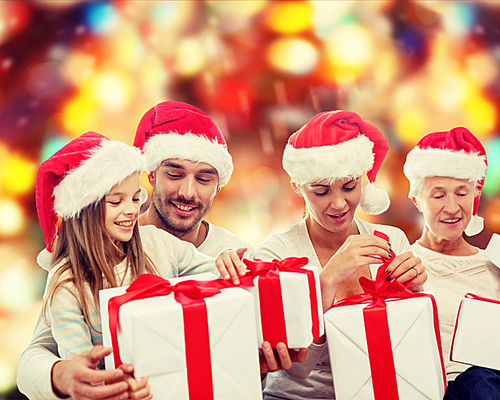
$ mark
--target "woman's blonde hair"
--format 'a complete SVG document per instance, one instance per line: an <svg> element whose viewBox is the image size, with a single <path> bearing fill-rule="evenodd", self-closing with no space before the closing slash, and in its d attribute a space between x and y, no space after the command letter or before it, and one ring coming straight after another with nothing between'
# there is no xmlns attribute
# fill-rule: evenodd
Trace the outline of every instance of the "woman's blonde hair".
<svg viewBox="0 0 500 400"><path fill-rule="evenodd" d="M59 265L49 285L48 292L44 302L44 318L58 288L65 283L72 283L81 304L85 322L90 326L90 300L99 305L99 291L106 288L121 286L124 282L118 282L115 273L115 266L113 262L116 258L105 245L105 241L110 239L104 227L105 215L105 198L84 208L77 217L67 219L62 221L52 257L52 266ZM141 242L138 223L134 227L131 240L127 242L122 242L122 249L116 247L117 253L125 259L127 269L125 275L129 273L132 279L145 272L159 274L153 263L145 253ZM92 299L87 298L86 284L90 289ZM63 274L69 277L62 279Z"/></svg>

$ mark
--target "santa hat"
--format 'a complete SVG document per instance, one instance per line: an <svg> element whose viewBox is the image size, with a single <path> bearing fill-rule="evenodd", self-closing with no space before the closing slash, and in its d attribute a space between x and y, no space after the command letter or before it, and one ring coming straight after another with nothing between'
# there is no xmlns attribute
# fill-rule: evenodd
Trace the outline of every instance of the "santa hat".
<svg viewBox="0 0 500 400"><path fill-rule="evenodd" d="M387 210L390 204L389 196L384 190L374 188L374 181L388 150L388 145L386 139L376 127L354 112L338 111L321 112L315 116L305 125L290 137L286 146L283 157L283 167L294 182L301 184L319 181L359 177L366 170L369 182L362 190L360 206L365 213L372 214L379 214Z"/></svg>
<svg viewBox="0 0 500 400"><path fill-rule="evenodd" d="M144 159L139 150L117 141L111 141L104 136L94 132L88 132L73 140L40 165L38 172L36 184L36 204L38 216L48 251L52 252L57 232L58 215L64 219L77 217L82 209L101 200L116 185L122 182L129 176L136 172L142 172L144 168ZM141 203L147 199L147 192L141 187Z"/></svg>
<svg viewBox="0 0 500 400"><path fill-rule="evenodd" d="M225 186L230 179L233 169L232 158L228 151L226 142L220 130L208 115L196 107L185 103L174 101L167 101L158 104L145 113L140 121L135 135L134 146L141 149L146 159L146 170L151 173L166 159L175 158L198 162L203 162L209 164L217 170L219 179L219 187Z"/></svg>
<svg viewBox="0 0 500 400"><path fill-rule="evenodd" d="M479 140L467 129L463 127L456 127L449 131L431 133L422 138L414 148L408 153L404 167L404 173L410 182L410 186L415 185L418 179L437 176L468 180L475 183L478 192L474 199L473 216L465 231L468 236L472 236L481 232L484 227L484 219L477 215L480 197L487 169L487 159L485 149Z"/></svg>

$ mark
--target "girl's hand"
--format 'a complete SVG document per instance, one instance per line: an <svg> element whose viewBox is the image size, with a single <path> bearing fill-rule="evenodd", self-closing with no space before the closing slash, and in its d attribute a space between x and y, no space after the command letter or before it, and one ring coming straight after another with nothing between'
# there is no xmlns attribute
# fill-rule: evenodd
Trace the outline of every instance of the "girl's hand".
<svg viewBox="0 0 500 400"><path fill-rule="evenodd" d="M413 255L412 251L407 251L397 256L389 265L387 272L389 279L394 279L404 284L409 289L413 291L421 291L423 285L427 279L427 274L424 266L419 257Z"/></svg>
<svg viewBox="0 0 500 400"><path fill-rule="evenodd" d="M127 383L128 387L128 398L132 399L141 400L149 400L153 397L150 391L148 381L148 377L144 377L137 381L133 376L133 366L129 364L123 364L118 368L123 370L124 374L122 379Z"/></svg>
<svg viewBox="0 0 500 400"><path fill-rule="evenodd" d="M223 279L227 279L231 278L234 284L239 284L238 274L241 275L245 274L245 266L241 260L247 248L240 248L236 250L226 250L219 254L216 260L216 266L220 273Z"/></svg>

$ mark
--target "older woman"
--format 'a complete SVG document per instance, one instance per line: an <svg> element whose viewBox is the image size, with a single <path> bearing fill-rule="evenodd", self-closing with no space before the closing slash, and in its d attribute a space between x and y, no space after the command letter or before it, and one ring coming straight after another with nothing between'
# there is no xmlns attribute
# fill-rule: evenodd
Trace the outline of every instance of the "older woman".
<svg viewBox="0 0 500 400"><path fill-rule="evenodd" d="M376 127L353 112L333 111L317 114L304 126L290 137L283 156L283 166L291 178L293 190L304 199L306 207L306 217L286 232L268 237L256 250L257 257L265 260L278 259L294 256L307 256L311 265L322 266L320 276L324 311L328 310L334 301L363 291L358 281L361 276L374 277L377 268L382 262L380 257L394 257L391 270L386 271L388 280L396 279L411 288L421 286L426 281L426 272L418 257L413 256L406 236L400 229L366 222L354 216L359 204L363 211L373 214L383 213L389 207L389 199L386 193L374 187L375 178L388 149L387 141ZM275 372L268 375L264 395L266 399L330 399L335 398L328 352L324 336L309 348L309 356L304 364L295 364L290 370ZM382 231L390 238L389 242L373 235L374 230Z"/></svg>
<svg viewBox="0 0 500 400"><path fill-rule="evenodd" d="M434 291L438 306L446 368L449 385L444 399L500 399L500 377L496 372L481 368L470 368L466 365L452 362L449 356L455 320L460 302L468 291L489 298L500 299L500 270L487 260L480 249L471 245L465 240L463 233L469 236L477 234L483 230L483 219L477 215L480 196L487 168L487 160L485 151L479 140L465 128L458 127L446 132L437 132L429 134L420 140L416 147L409 152L403 171L410 182L409 196L424 217L424 228L421 236L412 246L413 253L420 257L428 273L425 289Z"/></svg>

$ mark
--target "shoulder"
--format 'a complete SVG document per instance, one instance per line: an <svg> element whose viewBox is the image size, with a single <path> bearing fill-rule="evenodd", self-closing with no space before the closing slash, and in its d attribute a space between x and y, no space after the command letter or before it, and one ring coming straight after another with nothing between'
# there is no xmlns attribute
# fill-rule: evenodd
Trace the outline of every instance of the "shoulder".
<svg viewBox="0 0 500 400"><path fill-rule="evenodd" d="M367 222L356 217L355 221L361 234L372 234L377 231L384 233L388 236L393 248L397 254L406 251L410 250L409 242L405 233L400 228L389 225L378 224Z"/></svg>
<svg viewBox="0 0 500 400"><path fill-rule="evenodd" d="M304 221L294 226L285 232L268 236L256 249L256 258L262 259L277 258L284 258L295 254L296 250L299 246L302 239L302 235L307 235L307 232L302 225Z"/></svg>
<svg viewBox="0 0 500 400"><path fill-rule="evenodd" d="M167 232L152 225L148 225L144 226L139 227L141 239L144 248L147 253L151 249L156 249L159 244L175 244L182 241L176 237Z"/></svg>
<svg viewBox="0 0 500 400"><path fill-rule="evenodd" d="M229 248L239 248L246 247L248 251L244 254L249 258L253 258L255 251L254 247L250 244L237 237L237 236L225 229L219 226L208 223L208 234L203 243L198 247L198 251L211 257L215 257L222 251Z"/></svg>

